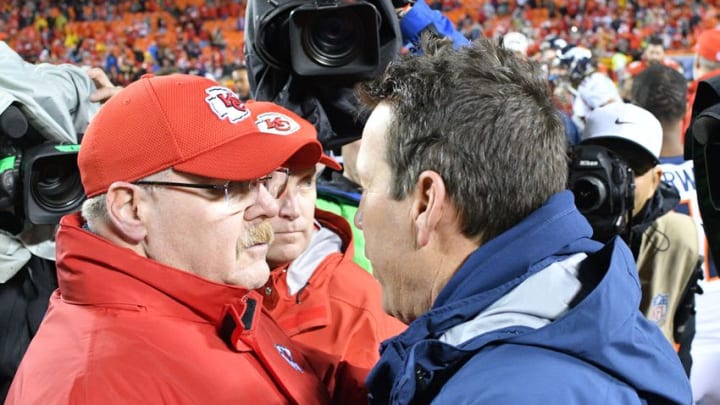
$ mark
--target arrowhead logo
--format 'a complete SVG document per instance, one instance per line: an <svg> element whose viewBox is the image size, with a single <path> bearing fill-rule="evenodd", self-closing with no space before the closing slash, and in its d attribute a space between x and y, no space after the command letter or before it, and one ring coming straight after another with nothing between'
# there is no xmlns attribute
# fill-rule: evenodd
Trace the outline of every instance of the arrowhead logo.
<svg viewBox="0 0 720 405"><path fill-rule="evenodd" d="M237 95L227 88L216 86L216 87L206 88L206 94L208 95L205 99L206 103L210 106L211 110L221 119L227 119L229 122L234 124L241 121L249 116L250 112L246 105L241 101Z"/></svg>
<svg viewBox="0 0 720 405"><path fill-rule="evenodd" d="M275 344L275 348L283 359L289 363L292 368L301 373L305 372L300 366L293 358L292 353L288 348L283 346L279 344Z"/></svg>

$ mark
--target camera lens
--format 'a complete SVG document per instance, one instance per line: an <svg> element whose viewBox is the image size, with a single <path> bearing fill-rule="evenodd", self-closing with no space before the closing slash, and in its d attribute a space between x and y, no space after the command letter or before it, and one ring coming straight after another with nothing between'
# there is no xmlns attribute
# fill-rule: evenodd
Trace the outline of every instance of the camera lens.
<svg viewBox="0 0 720 405"><path fill-rule="evenodd" d="M77 170L76 155L67 155L65 156L55 156L51 158L40 159L33 165L30 185L33 196L38 203L45 209L49 211L61 211L76 204L84 198L84 194L79 174Z"/></svg>
<svg viewBox="0 0 720 405"><path fill-rule="evenodd" d="M317 63L324 66L333 67L343 66L353 61L356 55L362 48L363 44L359 43L362 36L362 30L361 17L352 10L346 9L334 10L331 14L313 19L304 29L302 35L302 43L307 55Z"/></svg>
<svg viewBox="0 0 720 405"><path fill-rule="evenodd" d="M607 196L607 190L604 184L598 178L590 176L577 178L571 185L571 189L575 196L575 202L579 211L584 214L590 213L602 206Z"/></svg>

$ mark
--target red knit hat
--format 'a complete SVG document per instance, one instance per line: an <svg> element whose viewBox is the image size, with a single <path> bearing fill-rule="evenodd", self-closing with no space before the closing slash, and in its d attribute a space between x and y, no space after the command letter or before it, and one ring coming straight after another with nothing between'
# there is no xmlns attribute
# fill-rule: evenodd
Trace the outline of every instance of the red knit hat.
<svg viewBox="0 0 720 405"><path fill-rule="evenodd" d="M319 161L335 169L340 169L338 163L323 154L314 126L295 114L273 103L265 102L243 102L230 90L208 79L197 76L177 75L155 77L149 74L131 84L109 100L94 117L83 138L77 162L87 197L104 193L114 181L135 181L168 168L205 177L238 181L254 179L265 175L280 166L313 165Z"/></svg>
<svg viewBox="0 0 720 405"><path fill-rule="evenodd" d="M696 48L696 53L703 58L713 62L720 62L720 30L716 29L710 29L702 32L697 39Z"/></svg>

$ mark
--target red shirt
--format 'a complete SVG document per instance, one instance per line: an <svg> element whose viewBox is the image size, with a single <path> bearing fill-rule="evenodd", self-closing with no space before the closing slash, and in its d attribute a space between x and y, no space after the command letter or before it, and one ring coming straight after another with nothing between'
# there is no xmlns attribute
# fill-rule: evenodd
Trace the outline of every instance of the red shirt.
<svg viewBox="0 0 720 405"><path fill-rule="evenodd" d="M59 288L52 296L47 314L28 350L12 383L6 404L66 404L70 403L187 404L290 403L313 404L329 403L326 391L299 350L262 309L262 296L238 287L215 283L190 273L166 266L138 255L82 228L79 214L63 217L57 237L57 264Z"/></svg>

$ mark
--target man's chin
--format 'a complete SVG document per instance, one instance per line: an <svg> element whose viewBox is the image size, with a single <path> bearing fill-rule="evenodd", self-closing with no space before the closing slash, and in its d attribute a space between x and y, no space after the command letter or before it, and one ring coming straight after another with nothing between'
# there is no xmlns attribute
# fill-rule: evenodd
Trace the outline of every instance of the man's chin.
<svg viewBox="0 0 720 405"><path fill-rule="evenodd" d="M282 246L278 246L272 245L268 253L267 262L269 263L271 270L278 268L294 261L303 252L291 245Z"/></svg>
<svg viewBox="0 0 720 405"><path fill-rule="evenodd" d="M227 283L250 290L259 288L265 285L270 275L270 270L268 264L263 260L244 267L240 270L231 275Z"/></svg>

